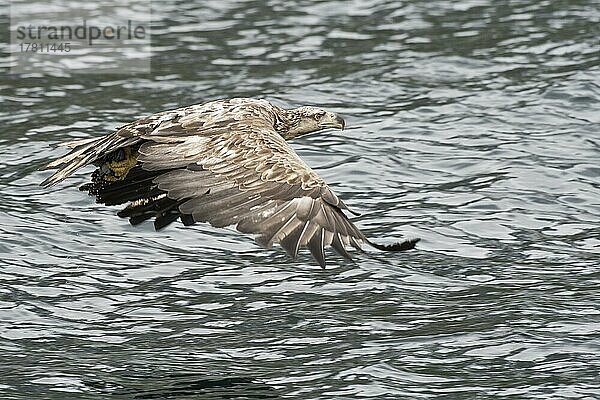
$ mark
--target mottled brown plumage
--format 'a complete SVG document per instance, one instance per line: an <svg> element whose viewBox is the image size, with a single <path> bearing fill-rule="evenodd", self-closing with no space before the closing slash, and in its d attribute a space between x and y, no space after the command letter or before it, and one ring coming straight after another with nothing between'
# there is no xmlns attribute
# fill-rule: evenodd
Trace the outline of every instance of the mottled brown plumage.
<svg viewBox="0 0 600 400"><path fill-rule="evenodd" d="M301 247L307 247L320 265L325 266L324 247L331 246L344 257L351 258L345 247L352 246L359 250L363 241L381 250L398 251L413 248L417 240L406 241L392 246L380 246L369 241L342 211L348 209L328 186L285 142L299 135L327 128L344 128L344 121L335 114L315 107L303 107L285 110L264 100L237 98L210 102L155 114L123 126L107 136L63 143L71 152L43 167L59 169L43 182L42 186L49 186L61 181L82 166L93 164L98 167L92 175L92 181L80 188L96 196L98 202L109 205L128 204L118 215L128 218L133 225L153 217L157 231L179 218L186 225L198 222L207 222L216 227L235 225L239 231L257 235L257 243L267 247L277 242L294 258Z"/></svg>

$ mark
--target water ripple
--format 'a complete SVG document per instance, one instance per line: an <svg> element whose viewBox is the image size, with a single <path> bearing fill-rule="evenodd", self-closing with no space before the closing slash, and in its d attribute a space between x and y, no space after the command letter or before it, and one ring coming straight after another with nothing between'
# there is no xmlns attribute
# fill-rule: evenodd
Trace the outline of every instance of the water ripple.
<svg viewBox="0 0 600 400"><path fill-rule="evenodd" d="M123 398L396 398L471 397L600 398L597 380L600 369L600 322L598 264L600 241L598 106L600 99L597 24L600 16L594 2L513 1L508 4L481 0L410 2L368 0L361 2L153 2L153 57L152 76L76 75L64 70L49 75L4 75L0 80L0 189L0 353L2 357L0 393L7 399L117 396ZM156 234L147 223L133 228L115 216L117 207L102 207L76 189L86 181L87 169L56 188L42 189L37 185L47 174L36 169L60 151L47 146L67 139L97 136L149 112L231 96L263 97L282 105L319 104L343 115L349 129L300 138L292 145L361 216L355 219L362 230L384 242L408 235L422 238L417 251L396 255L373 252L358 254L351 264L332 254L327 270L322 270L304 253L292 261L282 252L257 248L252 239L226 228L172 226Z"/></svg>

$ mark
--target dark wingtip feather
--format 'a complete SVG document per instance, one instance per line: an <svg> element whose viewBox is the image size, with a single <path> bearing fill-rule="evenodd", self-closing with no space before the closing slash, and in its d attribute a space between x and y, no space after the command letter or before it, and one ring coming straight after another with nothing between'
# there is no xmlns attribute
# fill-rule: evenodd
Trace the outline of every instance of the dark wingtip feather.
<svg viewBox="0 0 600 400"><path fill-rule="evenodd" d="M146 221L152 217L152 214L144 214L140 215L130 216L129 219L130 224L134 226ZM120 217L122 216L120 215L119 215Z"/></svg>
<svg viewBox="0 0 600 400"><path fill-rule="evenodd" d="M154 221L154 229L157 231L161 230L175 221L180 217L180 214L177 212L166 211L168 212L163 212L156 215L156 217Z"/></svg>
<svg viewBox="0 0 600 400"><path fill-rule="evenodd" d="M181 214L180 217L180 219L184 226L189 226L195 224L196 222L193 218L193 216L189 214Z"/></svg>
<svg viewBox="0 0 600 400"><path fill-rule="evenodd" d="M379 250L386 251L393 251L391 252L404 251L409 250L415 248L416 244L420 241L420 238L411 238L413 239L408 239L404 241L389 245L382 245L374 243L369 241L369 245Z"/></svg>
<svg viewBox="0 0 600 400"><path fill-rule="evenodd" d="M352 214L357 217L360 217L362 214L359 212L357 212L349 208L346 208L347 212L348 211Z"/></svg>
<svg viewBox="0 0 600 400"><path fill-rule="evenodd" d="M63 173L63 169L61 169L42 181L39 185L44 188L47 188L52 186L61 181L66 177Z"/></svg>
<svg viewBox="0 0 600 400"><path fill-rule="evenodd" d="M48 188L48 187L52 186L53 182L52 183L50 178L50 177L45 179L38 185L44 188ZM38 169L41 170L43 169Z"/></svg>
<svg viewBox="0 0 600 400"><path fill-rule="evenodd" d="M41 165L37 168L37 171L45 171L51 168L49 165L49 163L45 163Z"/></svg>
<svg viewBox="0 0 600 400"><path fill-rule="evenodd" d="M319 264L321 268L325 269L326 263L324 252L323 243L323 235L324 229L322 228L316 232L308 242L308 246L309 250L314 258Z"/></svg>
<svg viewBox="0 0 600 400"><path fill-rule="evenodd" d="M351 256L346 250L344 244L341 240L339 234L339 233L333 235L333 239L331 245L332 248L341 256L345 258L349 261L353 261L352 257Z"/></svg>

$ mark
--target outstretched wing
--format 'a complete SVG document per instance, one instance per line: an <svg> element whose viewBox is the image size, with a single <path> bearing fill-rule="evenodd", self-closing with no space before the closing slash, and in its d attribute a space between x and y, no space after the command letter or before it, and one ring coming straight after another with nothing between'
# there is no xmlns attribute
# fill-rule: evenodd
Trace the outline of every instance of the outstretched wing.
<svg viewBox="0 0 600 400"><path fill-rule="evenodd" d="M146 140L151 140L165 143L182 141L187 136L218 136L234 130L241 130L250 123L255 126L273 126L273 119L272 107L267 101L247 98L230 99L213 101L158 113L142 118L117 128L115 132L100 138L77 140L63 143L58 146L72 149L70 153L48 164L40 169L57 169L57 171L40 184L46 187L58 183L83 166L100 161L106 156L111 154L118 150L137 145Z"/></svg>
<svg viewBox="0 0 600 400"><path fill-rule="evenodd" d="M100 167L94 172L92 182L81 187L97 197L98 202L111 205L129 203L119 214L135 224L154 217L157 230L180 218L185 225L205 221L217 227L235 225L239 231L256 235L258 244L268 247L277 242L294 258L301 247L307 247L321 266L325 266L324 248L331 246L344 257L351 258L345 248L351 246L360 249L361 243L366 242L380 249L396 251L414 247L415 241L389 246L372 244L346 216L343 211L346 207L321 178L296 154L273 128L272 111L264 104L239 104L232 100L206 108L205 104L197 109L186 108L158 114L132 123L103 138L69 143L72 152L47 166L60 169L42 184L49 185L58 182L83 165L94 163Z"/></svg>
<svg viewBox="0 0 600 400"><path fill-rule="evenodd" d="M221 227L235 224L239 231L257 234L257 241L268 248L274 243L279 243L291 256L296 256L301 247L307 246L320 265L325 266L324 247L331 245L339 253L349 258L344 246L351 245L359 249L365 237L343 213L344 205L319 176L302 160L274 130L265 128L247 127L243 132L235 131L222 135L205 138L191 137L175 145L150 141L140 147L138 160L145 170L169 170L153 179L153 184L170 199L177 202L179 212L190 222L208 222L214 226ZM149 204L145 203L138 206L134 203L121 213L122 216L136 217L136 207L146 210Z"/></svg>

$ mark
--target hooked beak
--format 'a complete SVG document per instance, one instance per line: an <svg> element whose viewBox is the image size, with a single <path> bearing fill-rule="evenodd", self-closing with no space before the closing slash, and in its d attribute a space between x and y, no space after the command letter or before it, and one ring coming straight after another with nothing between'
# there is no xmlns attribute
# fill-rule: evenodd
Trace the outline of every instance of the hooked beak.
<svg viewBox="0 0 600 400"><path fill-rule="evenodd" d="M343 130L345 127L345 120L336 114L331 113L330 117L326 120L325 121L321 121L321 127L324 128L335 128Z"/></svg>
<svg viewBox="0 0 600 400"><path fill-rule="evenodd" d="M342 130L344 130L345 126L345 120L339 116L336 116L336 121L339 125L338 127Z"/></svg>

